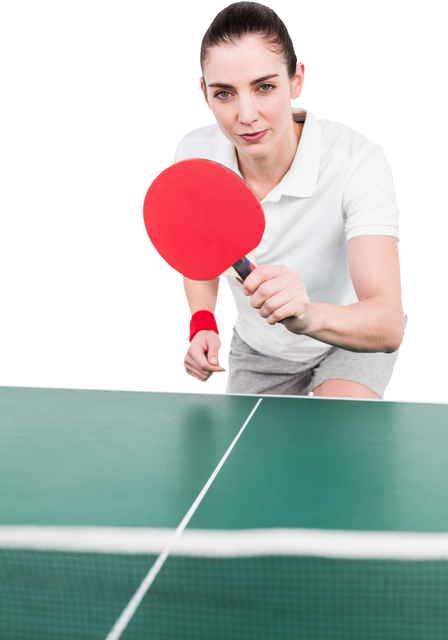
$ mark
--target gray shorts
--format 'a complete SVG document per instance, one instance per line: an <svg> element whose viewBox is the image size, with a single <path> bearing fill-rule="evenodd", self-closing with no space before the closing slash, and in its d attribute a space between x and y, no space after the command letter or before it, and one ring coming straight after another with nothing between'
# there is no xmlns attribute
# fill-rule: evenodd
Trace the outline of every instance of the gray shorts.
<svg viewBox="0 0 448 640"><path fill-rule="evenodd" d="M303 363L262 355L246 344L234 330L229 357L229 372L226 393L256 394L307 395L324 382L331 379L342 379L356 382L365 386L382 398L392 375L399 351L390 354L382 353L359 353L333 347L324 355Z"/></svg>

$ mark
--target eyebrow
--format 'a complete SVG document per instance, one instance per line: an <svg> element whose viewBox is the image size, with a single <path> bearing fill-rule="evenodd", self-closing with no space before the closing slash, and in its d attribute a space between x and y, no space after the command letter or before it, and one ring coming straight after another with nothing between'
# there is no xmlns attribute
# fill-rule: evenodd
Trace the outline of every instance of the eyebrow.
<svg viewBox="0 0 448 640"><path fill-rule="evenodd" d="M279 74L270 74L254 80L250 83L250 86L253 86L261 82L263 82L267 80L272 78L279 77ZM225 89L229 89L233 90L236 88L231 85L223 83L217 83L209 84L208 87L217 87Z"/></svg>

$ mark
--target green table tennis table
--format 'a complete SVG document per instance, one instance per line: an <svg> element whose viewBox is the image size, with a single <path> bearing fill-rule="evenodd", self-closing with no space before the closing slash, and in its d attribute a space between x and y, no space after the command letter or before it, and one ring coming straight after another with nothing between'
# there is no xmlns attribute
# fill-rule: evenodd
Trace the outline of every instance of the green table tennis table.
<svg viewBox="0 0 448 640"><path fill-rule="evenodd" d="M0 639L5 640L136 640L140 639L243 640L446 640L448 636L448 405L267 396L242 396L20 388L0 387Z"/></svg>

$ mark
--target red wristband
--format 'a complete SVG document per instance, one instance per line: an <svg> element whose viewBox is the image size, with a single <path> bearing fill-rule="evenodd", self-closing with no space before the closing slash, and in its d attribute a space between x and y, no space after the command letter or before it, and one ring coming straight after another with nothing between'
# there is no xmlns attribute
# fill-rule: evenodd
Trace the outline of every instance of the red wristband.
<svg viewBox="0 0 448 640"><path fill-rule="evenodd" d="M190 323L190 334L189 338L190 342L199 331L204 330L212 330L219 334L216 321L214 315L209 311L205 310L201 310L193 314Z"/></svg>

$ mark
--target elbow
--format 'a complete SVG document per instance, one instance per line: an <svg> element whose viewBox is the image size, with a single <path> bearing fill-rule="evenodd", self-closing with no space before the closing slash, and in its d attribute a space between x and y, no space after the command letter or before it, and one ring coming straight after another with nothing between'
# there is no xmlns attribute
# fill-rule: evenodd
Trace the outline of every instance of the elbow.
<svg viewBox="0 0 448 640"><path fill-rule="evenodd" d="M394 321L391 325L387 335L385 342L383 351L388 354L393 353L397 351L401 345L403 341L405 328L405 323L403 315L400 315L400 317Z"/></svg>
<svg viewBox="0 0 448 640"><path fill-rule="evenodd" d="M389 354L391 354L397 351L399 348L401 344L402 343L398 341L388 344L384 349L384 353Z"/></svg>

